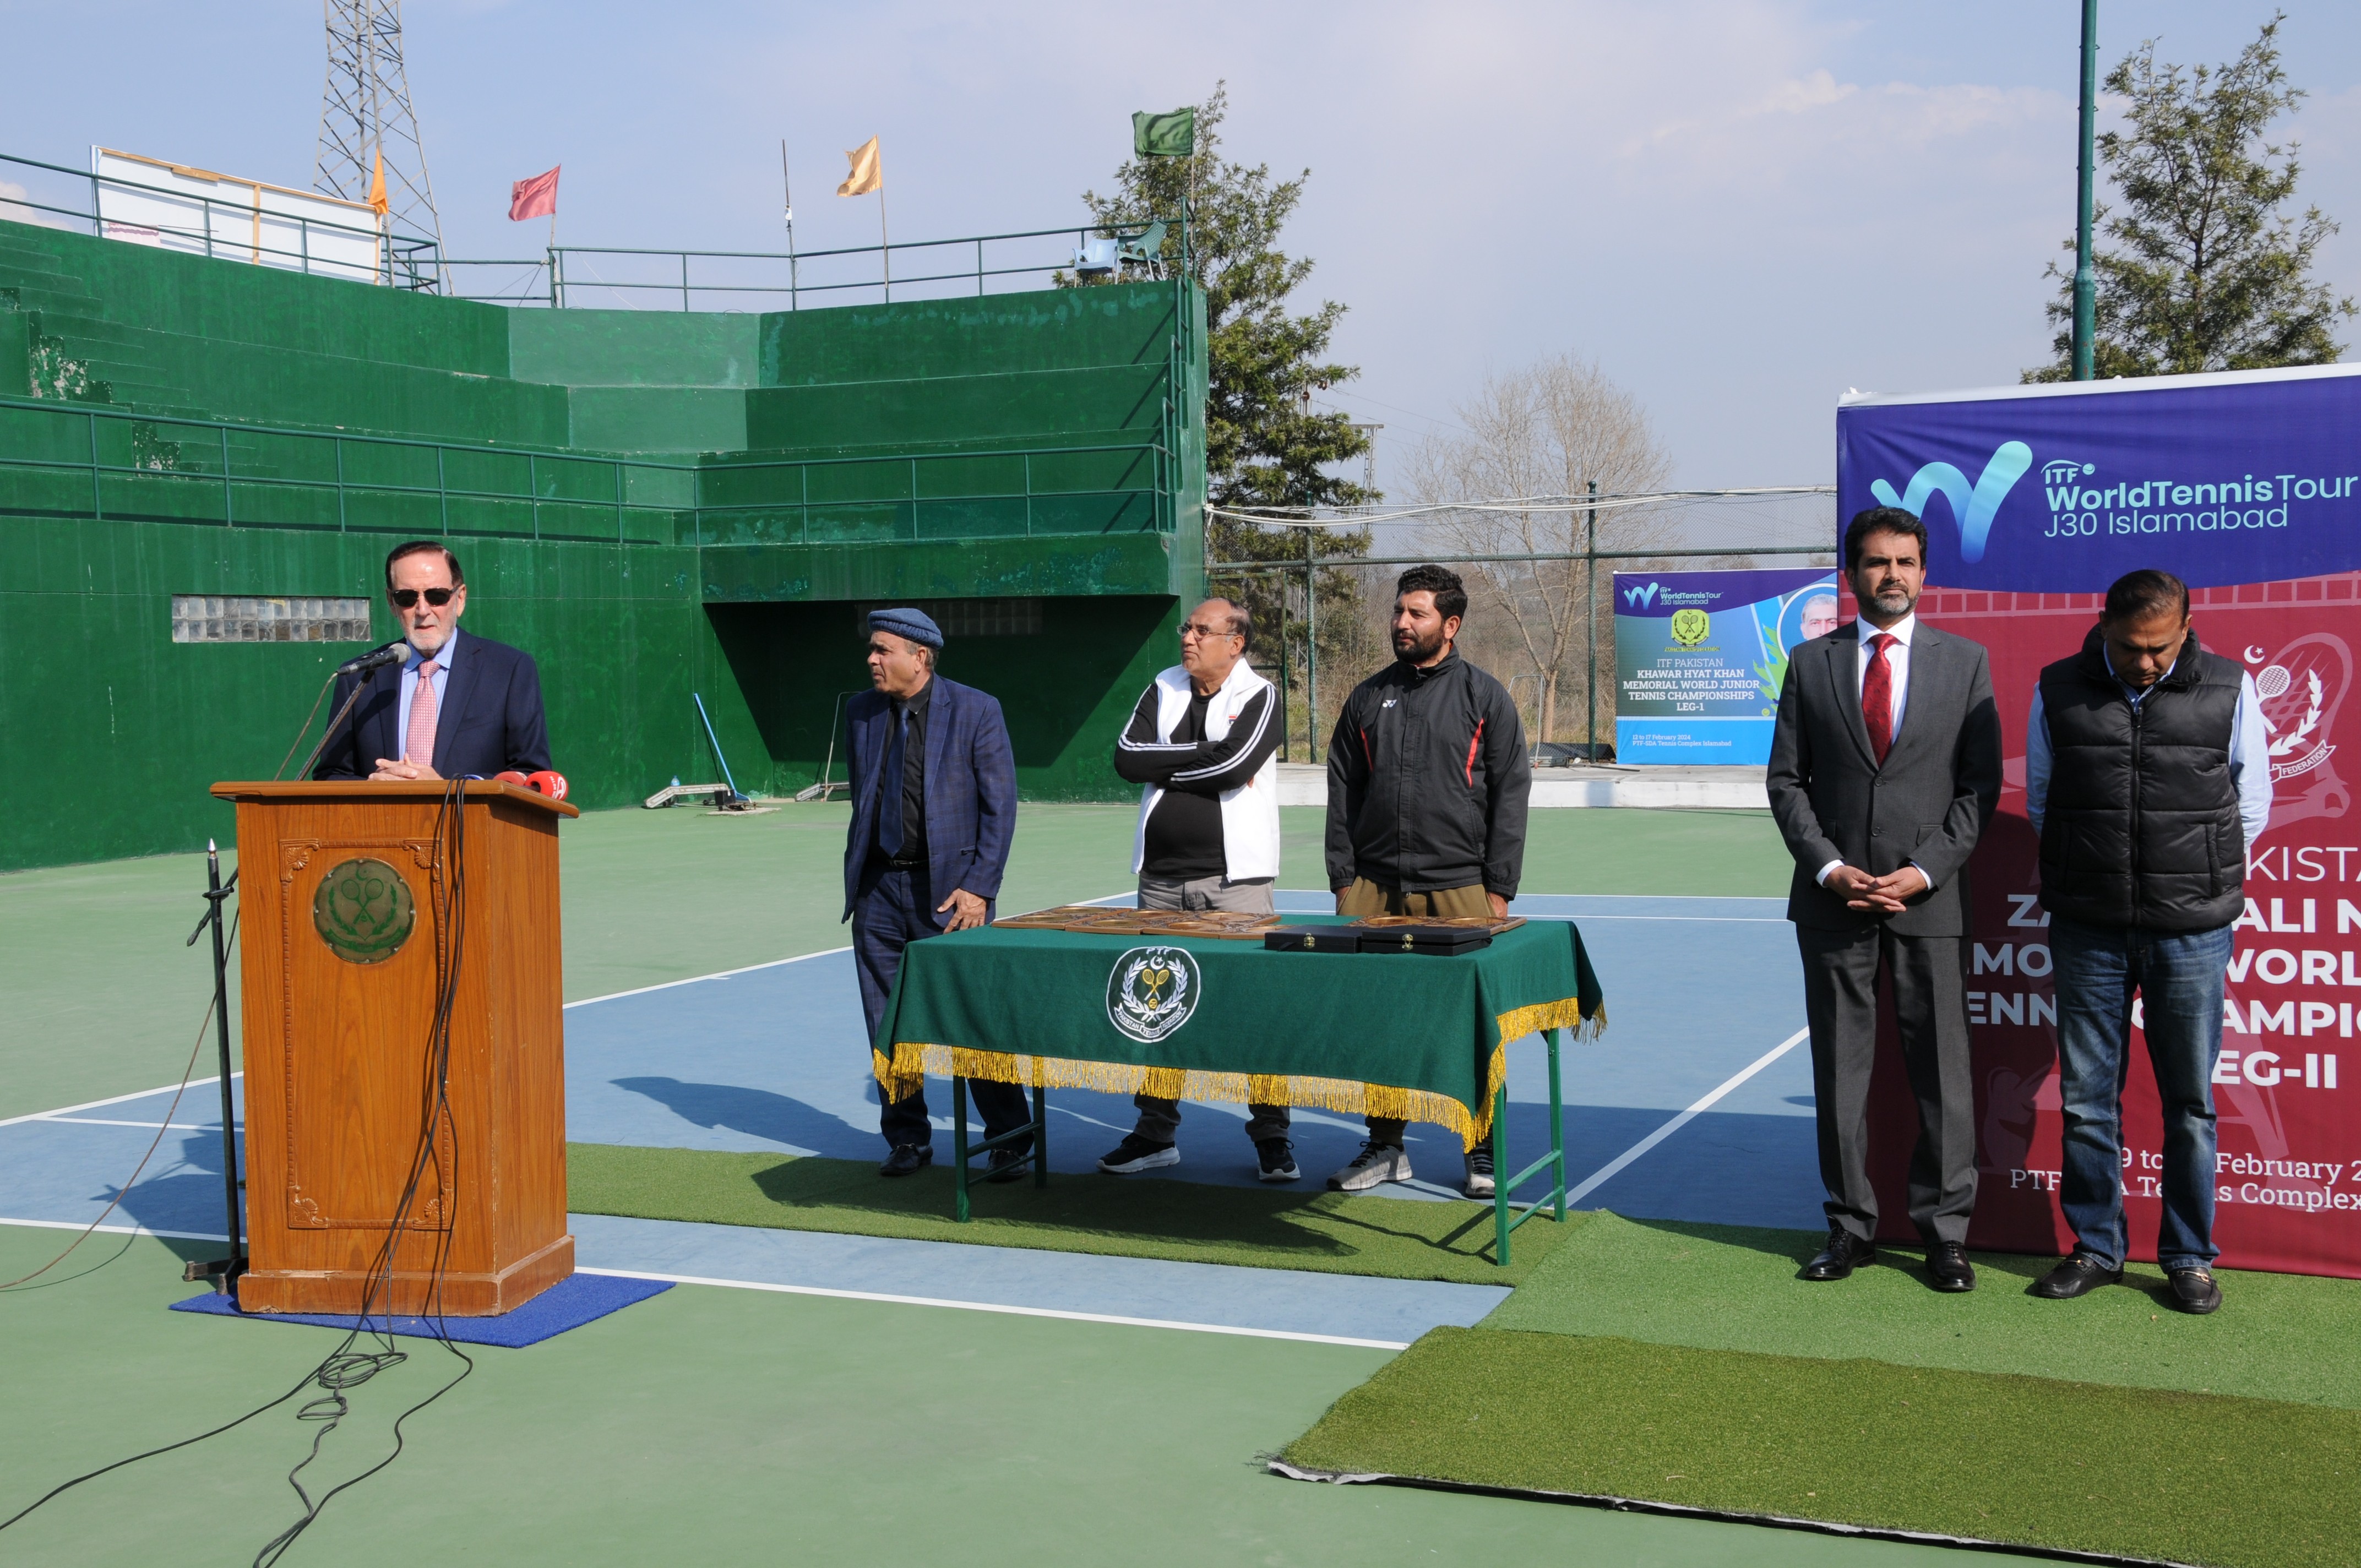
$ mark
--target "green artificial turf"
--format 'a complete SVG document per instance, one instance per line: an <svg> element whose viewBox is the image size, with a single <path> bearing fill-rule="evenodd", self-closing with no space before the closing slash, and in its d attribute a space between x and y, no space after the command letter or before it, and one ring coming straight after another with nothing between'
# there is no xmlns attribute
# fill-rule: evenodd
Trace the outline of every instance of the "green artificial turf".
<svg viewBox="0 0 2361 1568"><path fill-rule="evenodd" d="M1978 1253L1979 1288L1966 1295L1939 1295L1927 1286L1919 1252L1889 1250L1843 1283L1801 1283L1795 1271L1824 1241L1820 1234L1632 1220L1601 1212L1574 1233L1484 1321L1485 1328L1625 1338L1692 1347L1832 1358L1869 1356L1889 1363L2361 1408L2361 1348L2352 1331L2361 1317L2361 1281L2305 1276L2223 1271L2224 1310L2194 1318L2168 1306L2164 1278L2152 1266L2133 1265L2125 1283L2067 1303L2031 1298L2026 1290L2056 1259Z"/></svg>
<svg viewBox="0 0 2361 1568"><path fill-rule="evenodd" d="M2354 1562L2361 1515L2361 1412L2310 1405L1851 1360L1830 1360L1481 1328L1433 1330L1337 1404L1282 1457L1307 1469L1419 1477L1506 1488L1648 1500L1741 1515L1796 1519L2236 1568L2341 1568Z"/></svg>
<svg viewBox="0 0 2361 1568"><path fill-rule="evenodd" d="M1407 1278L1514 1286L1579 1225L1537 1216L1516 1230L1510 1268L1495 1267L1491 1205L1054 1173L1046 1190L1027 1181L973 1189L973 1218L964 1225L951 1221L952 1186L947 1161L897 1180L882 1180L869 1162L774 1155L569 1144L569 1207L580 1212Z"/></svg>

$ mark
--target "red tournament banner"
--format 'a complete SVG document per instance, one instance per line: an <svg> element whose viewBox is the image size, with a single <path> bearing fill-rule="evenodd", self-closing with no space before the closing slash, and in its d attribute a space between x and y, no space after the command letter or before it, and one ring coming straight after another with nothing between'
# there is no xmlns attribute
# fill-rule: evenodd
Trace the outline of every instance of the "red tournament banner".
<svg viewBox="0 0 2361 1568"><path fill-rule="evenodd" d="M2040 669L2078 651L2098 618L2106 583L2136 567L2158 566L2191 581L2194 632L2204 648L2237 662L2255 681L2268 729L2274 799L2268 829L2247 850L2244 913L2235 924L2214 1091L2218 1122L2215 1239L2224 1266L2361 1277L2361 830L2341 768L2361 755L2361 706L2349 701L2361 631L2360 382L2342 367L2299 378L2268 373L2084 385L2081 396L2042 396L2031 389L1846 409L1840 414L1839 513L1900 500L1929 525L1930 583L1918 614L1987 648L2004 729L2004 793L1971 867L1974 929L1967 958L1981 1184L1970 1243L1997 1250L2060 1255L2073 1245L2059 1207L2061 1136L2055 997L2034 833L2025 813L2026 724ZM2160 1208L2162 1124L2136 1006L2124 1100L2124 1182L2132 1255L2152 1261ZM1904 1181L1916 1120L1896 1051L1884 1053L1872 1091L1873 1151L1887 1238L1910 1240ZM1940 430L1953 446L1993 455L1976 484L1928 433ZM1872 429L1867 415L1910 415Z"/></svg>

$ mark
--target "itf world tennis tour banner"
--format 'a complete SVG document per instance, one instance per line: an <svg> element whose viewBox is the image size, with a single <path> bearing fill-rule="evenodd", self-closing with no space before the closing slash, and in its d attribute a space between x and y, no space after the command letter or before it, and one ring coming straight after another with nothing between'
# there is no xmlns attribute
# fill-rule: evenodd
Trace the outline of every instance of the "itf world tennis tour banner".
<svg viewBox="0 0 2361 1568"><path fill-rule="evenodd" d="M1840 618L1837 574L1822 567L1806 569L1615 574L1616 752L1619 762L1636 764L1697 763L1764 765L1769 759L1775 709L1790 651L1798 643L1835 630Z"/></svg>
<svg viewBox="0 0 2361 1568"><path fill-rule="evenodd" d="M2361 834L2343 771L2361 760L2361 706L2351 700L2361 628L2361 375L2345 366L1845 400L1838 411L1839 516L1893 504L1919 514L1930 535L1923 618L1987 647L2004 731L2005 782L1998 813L1971 865L1975 927L1968 983L1978 1098L1980 1190L1971 1245L2050 1254L2071 1245L2057 1198L2061 1162L2055 1005L2034 834L2025 814L2026 726L2039 669L2079 650L2111 581L2138 567L2169 570L2191 585L2195 636L2254 676L2268 730L2274 801L2267 831L2246 850L2246 901L2229 967L2223 1048L2213 1080L2219 1131L2216 1240L2227 1266L2361 1277ZM2125 1108L2125 1182L2134 1255L2153 1260L2159 1206L2161 1122L2136 1014ZM1897 1059L1880 1066L1881 1126L1916 1125ZM1907 1139L1880 1150L1884 1212L1901 1219Z"/></svg>

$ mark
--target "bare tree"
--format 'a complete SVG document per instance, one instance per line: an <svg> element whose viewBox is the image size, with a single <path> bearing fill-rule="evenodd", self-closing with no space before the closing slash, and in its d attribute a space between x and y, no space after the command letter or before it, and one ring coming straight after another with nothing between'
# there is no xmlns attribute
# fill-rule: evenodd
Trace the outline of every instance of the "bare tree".
<svg viewBox="0 0 2361 1568"><path fill-rule="evenodd" d="M1488 378L1476 395L1455 411L1465 433L1431 435L1412 451L1406 476L1411 499L1431 505L1481 499L1567 499L1587 495L1643 495L1662 488L1671 462L1640 404L1590 362L1565 352ZM1562 505L1549 510L1492 508L1448 512L1442 527L1466 554L1514 558L1472 564L1465 576L1471 593L1511 627L1537 681L1537 740L1555 738L1561 685L1572 656L1587 651L1591 627L1611 636L1611 573L1596 584L1588 562L1559 558L1583 550L1588 528L1583 512ZM1664 543L1669 523L1644 509L1617 509L1599 515L1599 549L1636 549ZM1590 740L1596 715L1585 715L1581 733ZM1609 691L1614 689L1611 653L1604 664Z"/></svg>

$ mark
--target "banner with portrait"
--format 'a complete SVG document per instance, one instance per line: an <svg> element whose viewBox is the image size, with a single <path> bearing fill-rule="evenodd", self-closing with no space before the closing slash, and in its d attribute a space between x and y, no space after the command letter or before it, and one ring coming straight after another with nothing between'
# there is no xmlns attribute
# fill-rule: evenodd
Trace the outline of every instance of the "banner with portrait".
<svg viewBox="0 0 2361 1568"><path fill-rule="evenodd" d="M2361 378L2351 367L2331 367L1847 401L1838 411L1839 519L1870 506L1898 505L1919 515L1930 532L1924 619L1988 649L2004 729L2004 794L1971 868L1975 924L1967 978L1977 1093L1980 1186L1971 1245L2047 1254L2071 1246L2058 1204L2061 1166L2055 1008L2034 832L2025 815L2026 724L2039 670L2080 649L2114 578L2145 566L2170 571L2191 585L2195 637L2254 675L2268 732L2275 802L2267 831L2246 849L2246 901L2229 968L2223 1049L2213 1079L2219 1130L2216 1235L2224 1266L2361 1277L2361 856L2342 769L2354 760L2361 713L2348 700L2361 631ZM2136 1011L2125 1104L2125 1184L2133 1256L2152 1260L2160 1204L2161 1117ZM1874 1113L1883 1208L1904 1236L1904 1175L1916 1117L1897 1061L1880 1061Z"/></svg>
<svg viewBox="0 0 2361 1568"><path fill-rule="evenodd" d="M1615 574L1617 687L1616 751L1619 763L1763 765L1768 761L1777 698L1790 651L1797 642L1831 631L1839 623L1839 589L1833 569L1821 568Z"/></svg>

